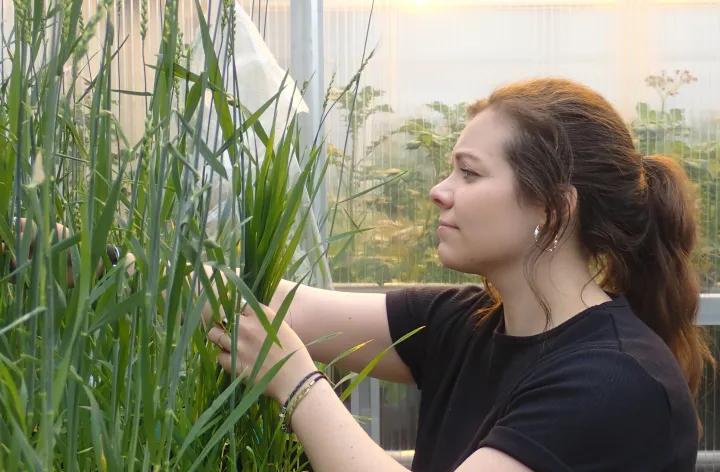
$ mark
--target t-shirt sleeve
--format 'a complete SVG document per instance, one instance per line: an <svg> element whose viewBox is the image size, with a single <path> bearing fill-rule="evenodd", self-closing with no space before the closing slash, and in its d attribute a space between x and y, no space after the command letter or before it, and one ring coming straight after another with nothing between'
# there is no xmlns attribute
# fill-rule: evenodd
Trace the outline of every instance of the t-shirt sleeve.
<svg viewBox="0 0 720 472"><path fill-rule="evenodd" d="M584 470L661 470L663 462L674 448L668 443L671 413L669 400L663 386L653 378L630 355L608 349L591 349L545 363L521 381L513 393L505 411L486 437L480 442L479 447L491 447L502 451L518 460L536 472Z"/></svg>
<svg viewBox="0 0 720 472"><path fill-rule="evenodd" d="M422 326L424 328L395 346L395 350L409 369L419 389L422 389L428 353L432 352L436 357L446 352L450 340L457 339L458 331L467 325L466 321L487 298L486 292L479 286L473 285L455 287L439 286L421 286L391 291L386 294L386 306L391 340L395 342L408 333Z"/></svg>

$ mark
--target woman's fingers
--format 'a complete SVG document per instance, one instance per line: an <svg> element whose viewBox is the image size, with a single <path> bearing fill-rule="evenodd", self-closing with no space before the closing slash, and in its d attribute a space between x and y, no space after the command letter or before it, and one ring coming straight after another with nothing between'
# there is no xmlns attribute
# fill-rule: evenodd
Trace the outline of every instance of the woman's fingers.
<svg viewBox="0 0 720 472"><path fill-rule="evenodd" d="M232 342L230 336L222 329L218 327L214 327L210 329L207 335L208 339L215 344L225 351L231 351L231 344Z"/></svg>
<svg viewBox="0 0 720 472"><path fill-rule="evenodd" d="M226 372L232 372L232 357L230 353L221 350L217 357L218 362ZM239 359L236 362L236 371L239 377L243 377L247 376L249 367L241 365Z"/></svg>
<svg viewBox="0 0 720 472"><path fill-rule="evenodd" d="M224 370L229 371L227 372L231 371L232 363L232 358L229 352L221 351L218 355L217 357L218 363L222 366Z"/></svg>
<svg viewBox="0 0 720 472"><path fill-rule="evenodd" d="M131 276L135 273L135 263L136 259L133 253L129 252L127 252L124 257L124 264L128 275Z"/></svg>
<svg viewBox="0 0 720 472"><path fill-rule="evenodd" d="M257 315L255 311L249 304L245 304L241 315L247 316L253 318L257 318ZM270 319L274 318L275 313L270 307L260 303L258 304L266 316Z"/></svg>
<svg viewBox="0 0 720 472"><path fill-rule="evenodd" d="M237 352L236 367L234 371L241 377L245 377L250 372L248 367L245 363L253 364L254 355L250 360L243 354L254 353L259 350L264 338L259 333L263 331L257 319L257 315L251 307L246 307L242 312L235 315L235 322L238 328ZM207 334L208 339L213 343L218 346L221 350L217 357L218 363L228 372L233 372L232 365L233 360L231 356L233 339L228 331L222 327L216 325L211 328ZM274 315L273 311L265 305L261 305L261 307L268 317L272 318Z"/></svg>

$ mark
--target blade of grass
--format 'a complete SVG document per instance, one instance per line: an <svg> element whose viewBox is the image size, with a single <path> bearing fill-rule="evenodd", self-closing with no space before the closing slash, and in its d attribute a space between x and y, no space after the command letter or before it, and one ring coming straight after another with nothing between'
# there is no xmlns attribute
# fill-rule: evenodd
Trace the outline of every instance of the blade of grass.
<svg viewBox="0 0 720 472"><path fill-rule="evenodd" d="M241 400L227 418L215 432L193 463L187 472L192 472L198 468L201 462L207 455L230 430L244 414L255 402L265 390L270 381L284 365L294 352L286 356L270 368L266 374L244 394Z"/></svg>
<svg viewBox="0 0 720 472"><path fill-rule="evenodd" d="M342 393L339 397L343 401L347 399L347 398L361 381L366 378L388 351L426 327L424 326L420 326L401 337L373 358L358 374L351 383Z"/></svg>
<svg viewBox="0 0 720 472"><path fill-rule="evenodd" d="M32 319L36 316L46 311L46 307L37 307L31 311L20 317L16 319L4 327L0 329L0 336L1 336L12 329Z"/></svg>

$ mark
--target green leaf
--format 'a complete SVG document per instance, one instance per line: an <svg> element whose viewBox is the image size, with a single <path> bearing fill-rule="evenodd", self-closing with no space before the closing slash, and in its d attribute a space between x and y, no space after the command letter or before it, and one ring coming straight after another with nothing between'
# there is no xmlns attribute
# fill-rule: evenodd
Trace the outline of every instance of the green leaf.
<svg viewBox="0 0 720 472"><path fill-rule="evenodd" d="M96 464L100 469L105 468L100 465L108 465L110 470L120 470L120 465L116 453L109 439L108 433L104 423L103 415L92 391L87 385L82 385L90 403L92 437L96 456Z"/></svg>
<svg viewBox="0 0 720 472"><path fill-rule="evenodd" d="M333 359L328 363L326 364L325 368L328 369L341 360L364 347L373 340L368 340L350 348L344 351Z"/></svg>
<svg viewBox="0 0 720 472"><path fill-rule="evenodd" d="M199 81L193 84L188 93L186 97L184 115L183 113L183 118L185 122L189 122L196 109L202 95L204 78L204 74L202 74Z"/></svg>
<svg viewBox="0 0 720 472"><path fill-rule="evenodd" d="M193 143L197 148L201 155L211 167L216 172L221 176L227 180L228 176L224 166L216 157L208 147L206 143L195 134L195 132L187 121L182 116L178 115L179 120L185 130L193 139Z"/></svg>
<svg viewBox="0 0 720 472"><path fill-rule="evenodd" d="M401 337L377 355L361 370L351 383L342 393L339 397L343 402L347 398L361 381L369 375L378 363L387 352L398 344L404 341L426 327L424 326L420 326Z"/></svg>
<svg viewBox="0 0 720 472"><path fill-rule="evenodd" d="M88 329L89 334L96 331L116 321L121 316L141 307L145 299L145 294L140 292L133 294L119 303L108 306L106 310L102 314Z"/></svg>
<svg viewBox="0 0 720 472"><path fill-rule="evenodd" d="M46 311L46 307L40 306L27 313L16 319L4 327L0 329L0 336L1 336L15 327L26 322L30 320L37 315Z"/></svg>
<svg viewBox="0 0 720 472"><path fill-rule="evenodd" d="M209 83L218 89L223 89L222 77L213 45L208 26L198 0L195 0L206 65L208 75ZM213 100L219 124L222 130L224 139L228 140L233 133L234 129L232 117L229 111L228 102L225 95L213 90ZM231 146L229 150L231 158L235 158L235 149Z"/></svg>
<svg viewBox="0 0 720 472"><path fill-rule="evenodd" d="M258 121L263 114L270 106L276 102L282 92L282 88L254 112L243 121L241 126L236 129L215 154L218 157L227 150L241 138L243 134L247 132L247 130L255 126ZM263 140L264 143L267 143L267 140Z"/></svg>
<svg viewBox="0 0 720 472"><path fill-rule="evenodd" d="M371 192L376 189L382 187L391 183L401 178L408 173L407 171L403 171L390 178L378 184L363 190L349 197L338 202L339 205L346 202L352 200L359 198L359 197Z"/></svg>
<svg viewBox="0 0 720 472"><path fill-rule="evenodd" d="M178 465L183 455L191 444L198 439L202 430L218 411L228 400L231 394L235 391L242 380L240 377L236 377L227 388L214 399L212 403L193 424L191 429L183 440L181 447L177 454L176 463Z"/></svg>
<svg viewBox="0 0 720 472"><path fill-rule="evenodd" d="M245 299L256 314L261 324L268 335L274 343L281 345L276 333L273 329L271 324L263 310L253 292L237 274L226 266L220 267L210 261L207 265L221 270L229 281L241 292L241 296Z"/></svg>
<svg viewBox="0 0 720 472"><path fill-rule="evenodd" d="M294 353L293 351L270 368L266 374L243 395L242 399L212 436L191 466L188 472L192 472L198 468L211 449L217 446L222 437L226 435L237 422L256 401L265 390L272 379Z"/></svg>
<svg viewBox="0 0 720 472"><path fill-rule="evenodd" d="M13 429L13 436L19 443L23 453L27 459L29 464L35 472L39 472L43 471L41 459L37 453L29 443L25 434L20 428L14 417L10 417L9 420Z"/></svg>

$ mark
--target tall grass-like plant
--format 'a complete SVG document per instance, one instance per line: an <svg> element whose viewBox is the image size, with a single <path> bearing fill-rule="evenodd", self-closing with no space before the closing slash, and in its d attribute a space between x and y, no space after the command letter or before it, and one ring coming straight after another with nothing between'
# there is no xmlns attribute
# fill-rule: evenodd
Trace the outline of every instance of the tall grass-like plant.
<svg viewBox="0 0 720 472"><path fill-rule="evenodd" d="M213 42L214 29L232 26L233 5L217 4L228 20L209 26L196 0L206 68L199 74L190 72L188 55L178 36L178 0L164 2L161 43L156 56L154 84L140 93L147 99L144 136L136 145L128 144L111 110L117 93L139 93L117 89L113 72L119 45L114 40L113 1L103 0L90 18L82 18L82 0L14 0L14 34L1 46L11 61L10 72L0 85L0 239L4 242L0 262L0 470L306 470L300 443L280 430L276 404L260 396L283 360L260 379L257 374L295 292L290 294L272 321L264 315L258 303L268 303L282 276L303 279L323 256L323 243L306 239L306 225L314 219L309 208L327 167L320 162L317 142L302 156L295 114L278 106L280 91L258 110L248 110L233 97L239 79L225 57L217 57ZM200 316L206 307L233 320L244 300L256 310L269 336L247 385L226 375L216 365L216 351L207 344ZM219 208L216 235L209 237L208 221L214 179L220 179L231 191ZM110 242L137 257L130 271L125 259L113 267L105 251ZM206 139L206 110L216 117L222 139L219 145ZM98 28L100 51L87 50ZM272 127L261 125L264 112L274 114ZM97 71L87 78L89 58L98 61ZM59 237L56 222L66 226L69 234ZM154 26L143 21L142 37ZM371 370L371 366L351 383L351 388ZM25 230L21 232L20 217L27 219Z"/></svg>

